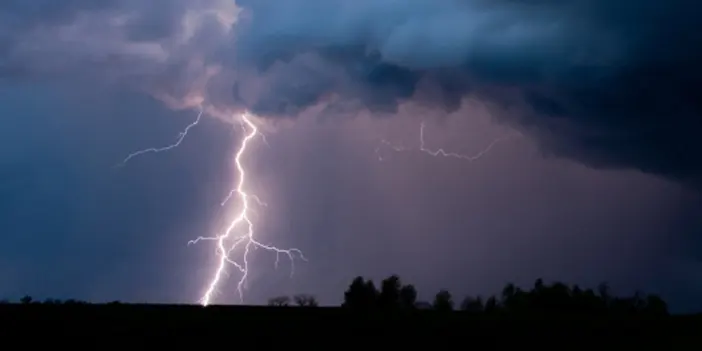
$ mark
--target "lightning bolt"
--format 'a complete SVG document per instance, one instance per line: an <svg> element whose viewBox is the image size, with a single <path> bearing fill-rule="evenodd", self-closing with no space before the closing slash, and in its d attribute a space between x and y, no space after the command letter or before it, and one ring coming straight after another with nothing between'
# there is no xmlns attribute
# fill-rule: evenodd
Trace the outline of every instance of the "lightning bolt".
<svg viewBox="0 0 702 351"><path fill-rule="evenodd" d="M250 201L254 201L261 206L265 207L269 206L257 196L246 191L246 172L241 160L247 151L248 145L256 136L260 136L265 144L268 145L265 135L259 132L256 126L246 113L241 115L241 126L246 134L235 156L235 162L239 177L236 187L232 189L221 203L221 207L226 205L236 194L241 201L242 207L226 229L223 234L213 237L199 237L188 242L188 245L197 243L201 241L216 241L219 260L217 268L200 302L204 306L209 305L226 270L226 266L230 264L239 270L242 275L237 285L240 298L243 302L243 287L249 273L249 256L252 249L259 248L276 253L275 268L277 268L281 254L287 255L291 262L291 277L294 273L294 260L296 255L304 261L308 261L298 248L281 249L274 246L266 245L256 240L254 236L254 226L249 216L250 210ZM175 143L164 147L157 148L153 147L137 151L128 155L118 166L125 166L129 161L138 156L149 153L159 153L179 147L192 128L199 124L203 113L201 106L196 120L187 126L179 135ZM239 247L243 247L244 252L241 259L241 263L232 258L232 253ZM233 232L242 225L246 228L244 234L237 235Z"/></svg>
<svg viewBox="0 0 702 351"><path fill-rule="evenodd" d="M242 274L237 286L237 290L243 302L243 286L249 274L249 256L252 248L259 248L276 253L275 267L277 268L279 260L281 254L287 255L291 262L291 277L294 273L295 254L303 261L307 261L302 252L297 248L283 249L263 244L255 239L253 223L249 217L251 199L264 206L266 205L256 196L247 192L246 187L246 172L241 159L246 154L249 143L258 135L262 135L246 113L241 115L242 127L247 132L235 156L235 162L239 177L235 188L231 190L229 194L221 204L223 206L236 194L241 202L241 208L236 216L230 223L223 234L213 237L199 237L188 242L188 244L195 244L201 241L216 241L219 260L216 270L200 302L203 306L209 306L228 265L232 265ZM240 263L231 257L233 251L242 246L244 251ZM244 226L244 233L237 236L234 232L240 226Z"/></svg>
<svg viewBox="0 0 702 351"><path fill-rule="evenodd" d="M478 160L491 151L491 149L497 144L515 135L511 134L501 137L495 139L484 148L476 154L470 155L448 152L441 148L436 150L432 150L426 147L424 135L425 131L425 123L424 121L420 123L419 136L420 148L417 150L434 157L442 157L455 158L470 161ZM414 151L415 149L395 145L385 139L381 139L380 142L385 146L396 152ZM380 162L384 160L380 152L380 146L374 150Z"/></svg>
<svg viewBox="0 0 702 351"><path fill-rule="evenodd" d="M130 160L138 156L149 153L158 153L170 150L180 146L180 145L188 134L189 130L199 124L203 113L202 107L201 106L199 112L195 121L188 125L183 131L179 133L178 137L175 143L164 147L158 148L149 148L137 151L128 155L121 163L116 166L120 167L125 166Z"/></svg>

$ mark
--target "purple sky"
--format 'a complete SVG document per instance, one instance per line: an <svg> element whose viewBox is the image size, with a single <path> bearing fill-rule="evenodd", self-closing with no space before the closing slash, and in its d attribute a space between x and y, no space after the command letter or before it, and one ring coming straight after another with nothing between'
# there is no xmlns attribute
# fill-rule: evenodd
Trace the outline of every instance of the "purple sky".
<svg viewBox="0 0 702 351"><path fill-rule="evenodd" d="M605 280L621 292L636 289L663 294L675 309L700 309L702 241L701 151L697 132L702 132L700 105L690 87L701 71L688 59L702 52L698 33L681 0L657 9L650 0L618 6L598 1L536 2L528 6L509 1L411 1L399 8L395 1L358 1L354 6L333 1L239 1L242 11L235 26L237 8L228 0L173 1L158 7L131 0L46 2L24 0L0 5L0 161L0 298L23 296L166 302L195 302L215 269L215 245L210 242L187 247L188 240L220 231L237 208L218 206L237 180L232 158L243 134L230 117L246 109L256 111L269 145L257 138L245 159L250 187L269 207L253 207L258 238L265 243L301 249L310 262L297 261L292 279L286 258L275 271L275 255L259 250L254 253L245 301L258 304L280 294L313 293L324 303L338 303L351 279L359 274L378 280L395 273L416 286L425 300L444 287L456 295L496 293L507 281L525 285L540 277L591 286ZM206 116L176 150L134 158L125 168L112 167L134 150L168 145L196 116L200 101L206 106ZM476 161L434 157L418 151L420 122L424 121L427 148L474 155L499 137L509 136ZM234 269L214 302L238 303ZM673 30L688 34L659 53L651 45L664 43ZM415 151L395 152L381 144L381 138ZM648 31L634 31L643 20L650 24Z"/></svg>

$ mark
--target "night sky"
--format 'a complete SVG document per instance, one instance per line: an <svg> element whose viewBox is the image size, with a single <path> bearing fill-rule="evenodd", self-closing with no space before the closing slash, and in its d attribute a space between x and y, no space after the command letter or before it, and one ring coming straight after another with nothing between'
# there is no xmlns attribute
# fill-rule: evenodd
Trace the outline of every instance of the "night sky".
<svg viewBox="0 0 702 351"><path fill-rule="evenodd" d="M2 0L0 10L0 298L75 298L93 301L197 302L211 277L217 260L213 241L187 246L188 240L221 232L237 210L237 201L223 208L220 203L238 180L233 157L244 135L237 117L249 110L267 139L255 138L244 158L248 188L269 206L252 205L257 237L263 243L302 249L309 262L296 260L294 277L284 256L275 270L275 254L256 249L244 297L246 303L265 303L270 296L309 292L325 304L339 304L349 283L357 274L378 280L394 273L417 286L422 300L445 288L456 295L497 293L508 281L529 286L537 277L591 286L607 280L615 291L661 293L675 311L702 310L702 66L702 9L695 1L679 0L239 0ZM134 157L125 167L114 167L133 151L172 144L182 130L196 118L201 105L204 117L176 149ZM418 150L420 123L425 122L425 147L474 155L502 137L484 156L474 161L431 156ZM238 303L236 270L231 269L214 302ZM410 150L395 153L382 140Z"/></svg>

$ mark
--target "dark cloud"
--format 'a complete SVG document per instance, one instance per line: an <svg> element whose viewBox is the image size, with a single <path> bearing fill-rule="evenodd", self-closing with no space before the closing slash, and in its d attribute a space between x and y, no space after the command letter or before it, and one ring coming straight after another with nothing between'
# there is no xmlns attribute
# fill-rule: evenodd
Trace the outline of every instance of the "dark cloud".
<svg viewBox="0 0 702 351"><path fill-rule="evenodd" d="M391 110L417 93L421 80L432 80L434 88L442 91L435 98L421 101L452 111L459 107L461 97L471 95L502 104L508 95L522 107L512 118L537 129L545 146L561 155L575 158L597 167L633 167L643 171L695 182L702 178L702 144L696 136L702 133L702 96L696 86L702 79L702 70L698 63L702 57L702 25L695 15L701 7L693 1L543 1L394 1L357 1L352 4L331 1L239 1L251 16L240 25L240 41L236 52L240 65L252 61L263 76L271 71L270 64L276 62L293 71L300 69L292 58L303 53L315 52L326 61L345 68L345 76L334 85L309 83L318 75L305 75L298 80L284 79L285 86L304 82L309 89L273 89L251 107L266 114L285 113L316 103L331 90L351 99L361 99L365 108Z"/></svg>
<svg viewBox="0 0 702 351"><path fill-rule="evenodd" d="M242 11L233 27L238 11L229 0L168 1L156 5L139 1L58 1L11 1L0 4L0 50L7 55L0 62L1 77L46 76L53 72L71 72L128 82L178 107L190 106L203 99L222 111L247 108L265 117L291 117L318 103L330 105L326 112L370 110L382 116L396 112L399 104L411 100L453 112L467 95L494 104L494 114L538 136L544 149L595 167L633 168L699 185L702 178L702 138L702 96L696 86L702 79L702 25L696 16L701 7L695 1L619 0L531 0L464 0L353 0L243 0L236 2ZM55 30L71 23L75 31ZM213 77L226 73L226 79Z"/></svg>

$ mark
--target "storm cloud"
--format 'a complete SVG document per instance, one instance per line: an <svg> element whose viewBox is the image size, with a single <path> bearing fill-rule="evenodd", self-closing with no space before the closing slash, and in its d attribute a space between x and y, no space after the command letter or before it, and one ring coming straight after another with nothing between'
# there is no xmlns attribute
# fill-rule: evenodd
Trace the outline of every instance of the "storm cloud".
<svg viewBox="0 0 702 351"><path fill-rule="evenodd" d="M693 1L619 0L534 0L530 1L444 0L238 0L159 1L155 4L129 0L48 2L47 1L5 1L0 7L0 49L4 53L0 68L3 79L42 78L56 74L74 74L82 78L127 84L161 98L172 107L189 107L204 101L215 115L248 108L262 117L294 117L312 106L329 105L328 111L369 111L379 115L395 114L400 104L411 101L449 112L457 111L466 97L478 98L492 106L493 116L537 137L543 150L601 168L632 168L699 186L702 176L702 94L697 86L702 80L702 25L696 15L701 7Z"/></svg>
<svg viewBox="0 0 702 351"><path fill-rule="evenodd" d="M284 113L291 103L310 104L314 88L319 99L331 90L345 98L359 99L367 109L391 109L411 98L453 112L465 96L473 96L496 105L495 114L539 135L543 146L559 154L572 157L596 167L632 167L643 171L698 182L702 173L702 145L697 137L702 131L702 96L696 87L702 80L702 71L698 63L702 54L702 27L695 15L699 6L689 1L479 1L416 1L356 1L352 3L329 1L245 1L239 3L251 12L251 18L241 25L240 41L236 55L243 64L255 65L263 76L268 73L282 77L264 107L254 106L270 114L277 108ZM319 60L345 68L341 79L320 69L297 80L280 67L287 65L290 72L310 68L296 60L301 54L316 54ZM422 81L431 82L430 86L441 94L421 94ZM499 113L505 107L513 109L511 113Z"/></svg>

